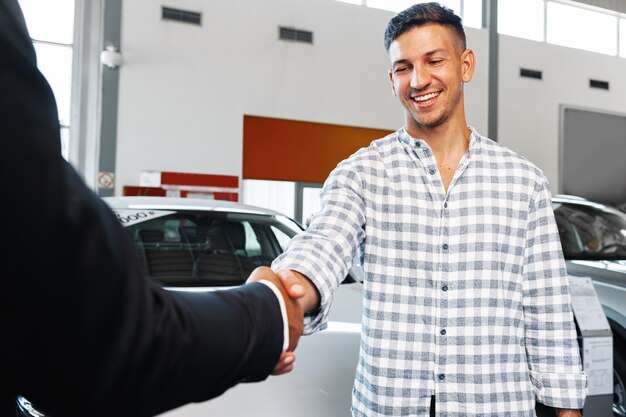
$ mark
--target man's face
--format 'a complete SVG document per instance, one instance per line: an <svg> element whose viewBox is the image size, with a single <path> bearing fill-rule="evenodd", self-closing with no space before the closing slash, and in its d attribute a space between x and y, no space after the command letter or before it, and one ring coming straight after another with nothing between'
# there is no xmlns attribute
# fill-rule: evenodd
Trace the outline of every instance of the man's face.
<svg viewBox="0 0 626 417"><path fill-rule="evenodd" d="M406 126L409 132L436 128L450 121L465 122L463 104L463 84L471 80L475 65L474 56L472 50L463 50L462 42L451 28L436 24L427 24L422 26L415 27L402 34L392 42L389 48L391 67L389 74L393 92L405 108L406 118Z"/></svg>

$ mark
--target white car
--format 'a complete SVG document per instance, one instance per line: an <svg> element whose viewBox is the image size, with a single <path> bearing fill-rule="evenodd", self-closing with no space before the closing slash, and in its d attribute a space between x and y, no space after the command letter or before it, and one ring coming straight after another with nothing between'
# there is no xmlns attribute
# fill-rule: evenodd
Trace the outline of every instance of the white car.
<svg viewBox="0 0 626 417"><path fill-rule="evenodd" d="M626 213L609 206L574 196L556 195L552 201L568 272L571 276L590 277L612 331L613 341L613 413L615 417L626 417Z"/></svg>
<svg viewBox="0 0 626 417"><path fill-rule="evenodd" d="M133 239L144 261L144 265L150 276L169 290L184 291L209 291L222 287L242 284L255 267L268 264L282 252L289 240L303 228L290 218L273 211L231 202L201 199L145 197L113 197L104 199L114 211ZM296 353L295 371L285 376L272 376L260 383L240 384L219 397L207 402L192 404L167 412L163 416L173 417L194 416L312 416L350 416L351 391L356 365L360 335L362 284L354 276L358 270L353 270L338 290L328 329L318 334L301 338Z"/></svg>

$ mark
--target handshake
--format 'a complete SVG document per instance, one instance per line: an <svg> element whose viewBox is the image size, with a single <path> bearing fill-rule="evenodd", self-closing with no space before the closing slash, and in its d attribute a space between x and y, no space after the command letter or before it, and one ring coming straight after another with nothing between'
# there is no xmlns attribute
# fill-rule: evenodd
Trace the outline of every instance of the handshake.
<svg viewBox="0 0 626 417"><path fill-rule="evenodd" d="M246 281L248 283L264 280L271 282L278 288L283 298L287 313L289 332L289 347L281 355L272 373L274 375L281 375L292 371L295 360L295 356L294 352L303 331L304 323L304 313L313 310L319 306L320 299L318 291L312 282L305 276L297 271L289 270L280 270L275 273L268 267L263 266L255 269Z"/></svg>

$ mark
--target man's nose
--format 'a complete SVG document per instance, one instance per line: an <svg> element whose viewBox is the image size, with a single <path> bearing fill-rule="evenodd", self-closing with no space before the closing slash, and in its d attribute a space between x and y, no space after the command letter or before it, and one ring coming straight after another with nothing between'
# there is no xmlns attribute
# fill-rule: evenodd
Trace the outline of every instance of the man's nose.
<svg viewBox="0 0 626 417"><path fill-rule="evenodd" d="M431 81L431 77L429 72L424 68L420 66L414 66L411 75L410 86L414 89L422 89L428 85Z"/></svg>

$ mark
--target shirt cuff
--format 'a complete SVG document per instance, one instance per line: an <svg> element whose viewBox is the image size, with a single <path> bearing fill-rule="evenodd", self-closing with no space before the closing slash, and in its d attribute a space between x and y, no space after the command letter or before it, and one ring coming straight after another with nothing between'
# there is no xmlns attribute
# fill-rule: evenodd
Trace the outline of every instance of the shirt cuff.
<svg viewBox="0 0 626 417"><path fill-rule="evenodd" d="M582 409L584 404L588 389L588 379L587 374L583 371L579 373L551 373L545 372L541 373L530 369L530 378L535 390L535 394L538 401L550 407L568 409Z"/></svg>
<svg viewBox="0 0 626 417"><path fill-rule="evenodd" d="M289 346L289 325L285 301L280 291L275 284L268 280L259 280L258 282L263 284L270 288L274 293L279 303L282 317L283 321L283 336L284 336L282 352L287 350Z"/></svg>

